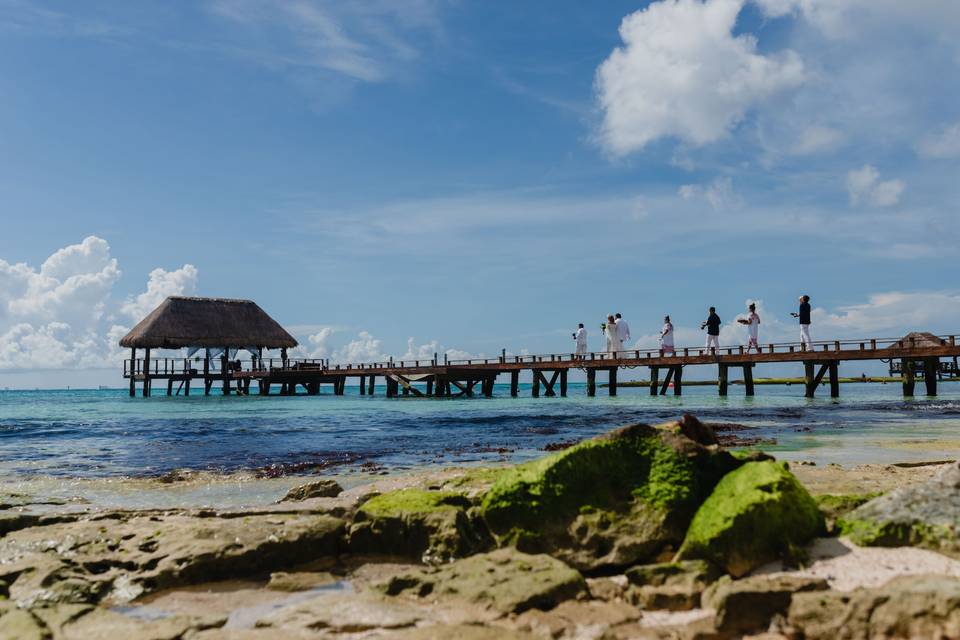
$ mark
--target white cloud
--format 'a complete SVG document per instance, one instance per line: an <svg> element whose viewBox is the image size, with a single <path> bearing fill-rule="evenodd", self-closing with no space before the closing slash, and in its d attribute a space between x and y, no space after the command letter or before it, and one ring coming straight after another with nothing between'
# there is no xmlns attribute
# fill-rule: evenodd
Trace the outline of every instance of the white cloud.
<svg viewBox="0 0 960 640"><path fill-rule="evenodd" d="M960 121L951 125L945 127L940 131L923 137L917 146L917 152L923 157L940 159L960 157Z"/></svg>
<svg viewBox="0 0 960 640"><path fill-rule="evenodd" d="M417 0L402 3L388 2L331 3L308 0L276 2L272 0L216 0L210 4L213 15L223 20L228 29L222 34L227 40L217 45L219 49L236 56L252 60L270 69L312 69L330 72L363 82L378 82L390 79L396 72L398 64L418 58L425 34L435 35L439 30L435 4L432 0Z"/></svg>
<svg viewBox="0 0 960 640"><path fill-rule="evenodd" d="M119 305L112 298L113 288L120 276L117 260L111 257L108 242L91 235L81 242L56 251L37 269L25 263L11 264L0 259L0 370L25 369L82 369L116 365L120 352L116 342L128 331L128 327L110 323L111 310L132 316L147 306L151 311L158 296L182 293L186 287L195 285L196 269L189 265L170 273L159 268L151 273L146 292Z"/></svg>
<svg viewBox="0 0 960 640"><path fill-rule="evenodd" d="M146 291L135 297L128 298L121 308L122 313L130 317L134 322L138 322L151 312L169 296L192 295L197 291L198 270L192 264L186 264L178 269L171 271L167 271L161 268L157 268L150 272Z"/></svg>
<svg viewBox="0 0 960 640"><path fill-rule="evenodd" d="M381 340L376 338L367 331L360 331L357 338L341 348L334 351L331 357L334 362L343 363L357 363L378 362L388 360L389 356L383 353Z"/></svg>
<svg viewBox="0 0 960 640"><path fill-rule="evenodd" d="M835 149L843 140L845 136L842 132L837 129L821 125L810 125L802 131L792 151L793 155L803 156L816 154Z"/></svg>
<svg viewBox="0 0 960 640"><path fill-rule="evenodd" d="M734 191L731 177L719 177L707 184L684 184L678 190L678 195L685 200L694 200L700 198L704 198L714 210L719 210L739 206L742 202L741 198Z"/></svg>
<svg viewBox="0 0 960 640"><path fill-rule="evenodd" d="M756 38L748 34L734 36L732 32L745 0L661 0L624 18L619 31L624 44L613 51L597 70L596 89L603 116L600 137L602 144L617 156L640 150L649 143L662 137L675 137L695 145L704 145L721 139L756 105L783 90L799 86L804 81L804 67L799 57L789 50L769 55L758 54Z"/></svg>
<svg viewBox="0 0 960 640"><path fill-rule="evenodd" d="M847 187L851 205L856 206L864 204L882 207L887 207L895 205L899 202L900 197L905 188L905 183L899 179L880 181L880 175L876 168L870 165L865 165L860 169L848 171L847 180Z"/></svg>
<svg viewBox="0 0 960 640"><path fill-rule="evenodd" d="M422 344L417 344L415 338L409 337L407 343L407 351L398 359L403 360L431 360L436 353L439 360L442 360L444 355L451 360L474 359L484 358L484 354L474 354L468 351L452 348L446 348L435 339Z"/></svg>
<svg viewBox="0 0 960 640"><path fill-rule="evenodd" d="M886 337L897 338L910 331L931 331L937 334L956 330L956 318L960 316L960 293L952 291L929 291L925 292L887 292L870 295L866 303L844 306L833 312L822 309L815 309L812 318L813 322L842 337L863 337L886 333Z"/></svg>

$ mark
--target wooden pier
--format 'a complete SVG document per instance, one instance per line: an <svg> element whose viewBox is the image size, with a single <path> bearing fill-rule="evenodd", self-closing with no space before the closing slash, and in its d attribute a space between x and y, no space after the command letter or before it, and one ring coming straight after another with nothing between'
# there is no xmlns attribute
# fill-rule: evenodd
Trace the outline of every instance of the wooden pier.
<svg viewBox="0 0 960 640"><path fill-rule="evenodd" d="M134 350L124 364L124 377L129 380L131 397L139 384L143 396L150 396L154 382L165 382L167 395L190 395L192 387L209 394L218 382L221 394L295 395L299 393L318 395L323 385L329 385L335 395L343 395L348 379L358 383L361 395L373 395L378 381L384 382L386 397L431 397L435 398L492 396L499 376L509 376L510 396L518 396L521 371L532 375L531 396L540 397L567 396L569 371L585 371L587 396L596 396L598 374L606 378L608 395L616 396L618 373L621 369L649 369L650 395L682 394L685 368L700 366L717 366L718 392L722 397L728 394L731 370L741 371L746 396L754 396L753 371L757 364L803 364L806 397L812 398L825 379L829 384L830 397L840 397L839 366L841 362L872 361L898 362L902 372L902 392L905 397L913 396L918 378L922 379L926 396L936 395L941 360L960 356L960 348L954 335L937 336L927 333L913 333L903 338L813 342L808 348L796 343L763 344L759 352L746 353L744 346L722 347L716 350L699 347L679 348L675 354L664 355L657 350L631 350L616 353L560 354L514 356L503 353L497 358L461 360L438 359L350 364L331 364L328 360L273 358L253 357L246 361L232 359L226 354L240 346L223 344L224 352L219 358L151 358L150 347L140 359ZM925 375L918 375L918 362Z"/></svg>

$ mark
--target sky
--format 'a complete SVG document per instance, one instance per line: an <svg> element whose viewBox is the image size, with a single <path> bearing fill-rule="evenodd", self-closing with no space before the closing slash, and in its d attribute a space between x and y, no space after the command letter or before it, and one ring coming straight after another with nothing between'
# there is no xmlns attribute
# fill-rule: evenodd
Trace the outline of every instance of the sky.
<svg viewBox="0 0 960 640"><path fill-rule="evenodd" d="M794 341L796 296L809 293L814 307L814 339L900 336L913 329L960 334L960 293L954 264L960 232L960 4L952 0L691 0L580 2L217 0L136 2L0 0L0 387L119 384L120 337L169 294L253 298L299 339L298 355L353 362L448 353L450 357L570 351L577 322L587 325L591 348L601 350L600 324L608 313L623 312L638 348L655 346L664 313L673 317L679 345L701 345L700 324L712 304L725 322L721 343L740 344L745 336L734 320L752 300L760 305L762 342Z"/></svg>

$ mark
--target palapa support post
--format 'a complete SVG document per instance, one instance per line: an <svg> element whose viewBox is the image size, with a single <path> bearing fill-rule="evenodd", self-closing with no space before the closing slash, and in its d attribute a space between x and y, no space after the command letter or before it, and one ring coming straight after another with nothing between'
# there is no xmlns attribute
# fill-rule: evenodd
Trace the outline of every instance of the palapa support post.
<svg viewBox="0 0 960 640"><path fill-rule="evenodd" d="M566 397L567 395L568 372L567 368L560 371L560 393L561 397Z"/></svg>
<svg viewBox="0 0 960 640"><path fill-rule="evenodd" d="M903 392L904 397L910 397L914 396L915 380L914 361L911 359L901 359L902 380Z"/></svg>
<svg viewBox="0 0 960 640"><path fill-rule="evenodd" d="M533 376L532 385L532 397L537 399L540 395L541 375L538 369L532 369Z"/></svg>
<svg viewBox="0 0 960 640"><path fill-rule="evenodd" d="M743 365L743 375L745 390L745 395L750 397L754 396L754 382L752 370L754 366L749 363Z"/></svg>
<svg viewBox="0 0 960 640"><path fill-rule="evenodd" d="M131 348L130 365L129 394L130 397L135 397L136 393L136 348Z"/></svg>
<svg viewBox="0 0 960 640"><path fill-rule="evenodd" d="M184 393L185 397L190 395L191 383L191 377L187 377L185 381L184 387Z"/></svg>
<svg viewBox="0 0 960 640"><path fill-rule="evenodd" d="M724 363L718 363L718 391L720 396L727 396L728 392L728 365Z"/></svg>
<svg viewBox="0 0 960 640"><path fill-rule="evenodd" d="M586 370L587 376L587 393L588 397L594 397L596 394L596 369L590 368Z"/></svg>
<svg viewBox="0 0 960 640"><path fill-rule="evenodd" d="M167 392L166 394L168 397L173 395L173 378L168 378L167 381Z"/></svg>
<svg viewBox="0 0 960 640"><path fill-rule="evenodd" d="M265 396L270 395L270 391L271 383L267 380L262 378L258 380L259 390L259 394Z"/></svg>
<svg viewBox="0 0 960 640"><path fill-rule="evenodd" d="M360 394L361 396L366 395L366 388L365 383L366 381L365 376L361 375L359 378L359 382Z"/></svg>
<svg viewBox="0 0 960 640"><path fill-rule="evenodd" d="M512 370L510 373L511 377L510 386L510 391L511 397L517 397L519 390L519 370Z"/></svg>
<svg viewBox="0 0 960 640"><path fill-rule="evenodd" d="M674 396L682 396L682 383L683 365L676 365L675 369L674 380Z"/></svg>
<svg viewBox="0 0 960 640"><path fill-rule="evenodd" d="M651 366L650 369L649 391L651 396L656 396L658 392L659 378L659 366Z"/></svg>
<svg viewBox="0 0 960 640"><path fill-rule="evenodd" d="M231 387L229 373L229 348L225 347L221 358L222 372L221 370L222 378L222 389L223 395L230 395L231 391Z"/></svg>
<svg viewBox="0 0 960 640"><path fill-rule="evenodd" d="M150 366L151 360L150 361L151 349L146 347L143 365L143 376L142 397L150 397L151 393Z"/></svg>
<svg viewBox="0 0 960 640"><path fill-rule="evenodd" d="M210 365L209 350L205 350L204 365L203 371L204 379L204 383L205 395L210 395L211 381L209 376L210 370Z"/></svg>
<svg viewBox="0 0 960 640"><path fill-rule="evenodd" d="M937 396L937 386L939 363L939 358L926 358L924 361L924 379L927 396Z"/></svg>
<svg viewBox="0 0 960 640"><path fill-rule="evenodd" d="M434 391L434 380L431 378L426 381L426 395L428 396L432 396Z"/></svg>
<svg viewBox="0 0 960 640"><path fill-rule="evenodd" d="M618 367L613 367L609 369L608 378L608 392L611 397L617 395L617 381Z"/></svg>
<svg viewBox="0 0 960 640"><path fill-rule="evenodd" d="M485 397L490 398L493 396L494 385L495 381L495 377L488 377L484 382L483 392Z"/></svg>
<svg viewBox="0 0 960 640"><path fill-rule="evenodd" d="M375 380L376 376L373 374L368 375L368 395L373 396L375 388Z"/></svg>
<svg viewBox="0 0 960 640"><path fill-rule="evenodd" d="M838 374L839 365L838 361L831 361L829 364L829 379L831 394L831 398L839 398L840 394L839 379L839 372Z"/></svg>

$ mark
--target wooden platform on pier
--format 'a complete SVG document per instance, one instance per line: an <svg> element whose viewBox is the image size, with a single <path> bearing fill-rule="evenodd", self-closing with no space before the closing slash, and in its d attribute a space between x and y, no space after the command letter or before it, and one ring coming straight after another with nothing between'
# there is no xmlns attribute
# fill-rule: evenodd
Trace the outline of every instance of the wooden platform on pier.
<svg viewBox="0 0 960 640"><path fill-rule="evenodd" d="M124 361L124 377L130 380L131 396L139 382L144 396L150 396L153 380L167 381L167 395L190 394L192 380L208 394L218 381L222 393L250 394L253 381L259 395L319 394L321 385L331 384L335 395L343 395L348 378L357 380L362 395L374 394L378 378L385 382L387 396L446 397L492 396L499 375L509 375L511 396L518 396L520 372L529 371L532 376L531 394L535 397L567 396L569 371L584 370L587 381L587 395L596 395L597 372L606 374L608 395L617 395L617 376L620 369L649 368L651 395L682 394L684 370L691 366L717 365L719 395L728 394L730 368L742 370L745 394L754 395L753 368L762 363L803 363L806 396L812 398L823 381L829 382L831 397L839 397L839 363L877 360L900 363L904 396L913 396L917 379L921 377L927 395L936 395L940 359L960 357L960 348L954 335L940 336L916 333L899 339L875 339L816 342L807 347L796 343L769 344L748 353L743 346L714 348L688 347L666 355L657 350L632 350L615 353L561 354L513 356L504 352L497 358L458 360L439 359L348 364L335 364L319 359L255 358L251 361L168 358L132 358Z"/></svg>

